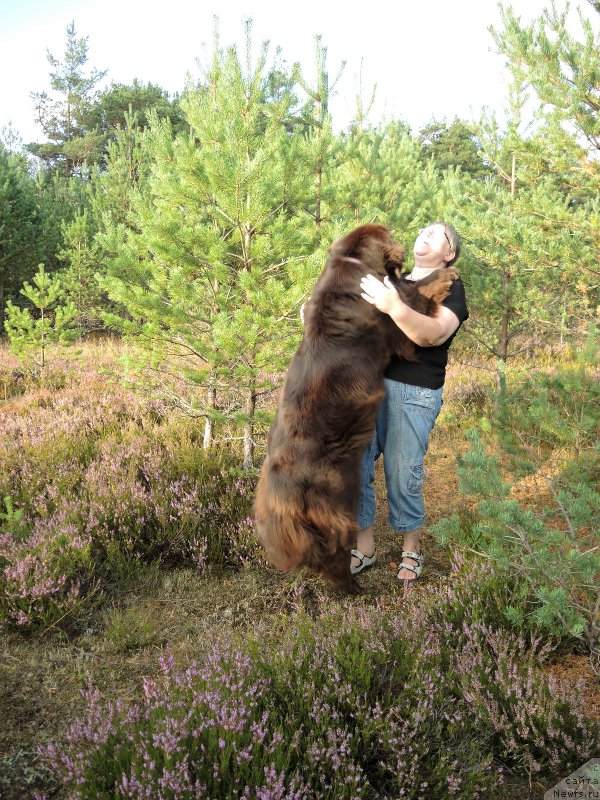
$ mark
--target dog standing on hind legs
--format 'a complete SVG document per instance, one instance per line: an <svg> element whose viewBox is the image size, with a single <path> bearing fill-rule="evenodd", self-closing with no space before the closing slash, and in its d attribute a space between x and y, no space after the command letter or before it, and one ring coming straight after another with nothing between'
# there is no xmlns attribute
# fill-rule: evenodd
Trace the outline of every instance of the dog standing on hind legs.
<svg viewBox="0 0 600 800"><path fill-rule="evenodd" d="M305 310L304 337L291 362L268 439L267 450L257 488L254 510L258 535L272 564L285 572L305 566L329 579L337 588L354 595L363 591L350 572L351 551L358 529L357 508L360 491L360 462L373 434L378 407L385 394L383 375L393 353L409 361L415 358L414 345L391 319L361 299L360 280L369 273L382 280L387 276L405 302L420 313L432 316L448 294L457 272L453 269L440 269L422 281L411 283L400 282L405 249L395 241L384 225L370 224L359 227L330 245L328 258Z"/></svg>

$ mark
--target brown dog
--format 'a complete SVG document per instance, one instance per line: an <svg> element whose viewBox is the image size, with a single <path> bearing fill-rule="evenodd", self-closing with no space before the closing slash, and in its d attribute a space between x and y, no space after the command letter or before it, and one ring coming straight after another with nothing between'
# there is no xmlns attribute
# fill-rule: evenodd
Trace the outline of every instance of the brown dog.
<svg viewBox="0 0 600 800"><path fill-rule="evenodd" d="M385 393L383 376L392 354L414 361L414 345L389 318L361 298L360 279L370 272L381 280L388 275L404 301L418 312L432 316L447 295L457 272L452 268L441 269L414 285L399 281L405 252L383 225L368 223L334 242L329 249L329 256L305 310L304 338L290 365L270 431L267 450L256 492L255 512L258 534L271 563L281 570L292 570L304 565L328 578L339 588L354 595L362 591L350 572L351 550L356 540L361 460L373 433L378 408Z"/></svg>

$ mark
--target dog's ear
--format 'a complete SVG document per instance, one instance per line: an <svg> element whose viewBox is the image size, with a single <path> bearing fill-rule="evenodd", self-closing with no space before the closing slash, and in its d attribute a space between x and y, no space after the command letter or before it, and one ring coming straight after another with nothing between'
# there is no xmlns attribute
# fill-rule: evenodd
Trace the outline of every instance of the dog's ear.
<svg viewBox="0 0 600 800"><path fill-rule="evenodd" d="M344 236L337 239L329 246L328 251L331 255L338 257L350 256L354 253L364 234L363 230L364 226L360 226Z"/></svg>
<svg viewBox="0 0 600 800"><path fill-rule="evenodd" d="M390 278L399 280L402 276L402 268L404 265L404 259L406 252L401 244L394 242L391 247L386 248L384 255L385 259L385 267Z"/></svg>
<svg viewBox="0 0 600 800"><path fill-rule="evenodd" d="M386 250L385 255L386 261L391 263L396 266L400 267L404 264L405 258L405 249L402 245L398 244L394 244L392 247Z"/></svg>
<svg viewBox="0 0 600 800"><path fill-rule="evenodd" d="M386 268L390 274L394 274L397 279L401 278L402 274L402 269L405 259L405 248L399 244L394 244L391 248L387 249L385 253Z"/></svg>

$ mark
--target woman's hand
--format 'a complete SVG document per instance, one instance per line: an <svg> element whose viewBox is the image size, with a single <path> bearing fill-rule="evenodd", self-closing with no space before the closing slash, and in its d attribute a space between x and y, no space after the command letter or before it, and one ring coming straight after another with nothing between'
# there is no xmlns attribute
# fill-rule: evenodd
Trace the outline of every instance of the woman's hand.
<svg viewBox="0 0 600 800"><path fill-rule="evenodd" d="M384 278L383 282L377 279L374 275L369 274L361 279L360 287L362 291L361 297L376 307L378 310L391 316L394 312L398 312L403 304L401 298L388 277Z"/></svg>

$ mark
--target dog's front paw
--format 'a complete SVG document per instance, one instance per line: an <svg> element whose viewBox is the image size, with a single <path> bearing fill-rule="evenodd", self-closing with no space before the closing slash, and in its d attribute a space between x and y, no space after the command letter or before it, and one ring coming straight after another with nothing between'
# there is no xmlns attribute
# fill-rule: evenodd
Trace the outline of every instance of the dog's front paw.
<svg viewBox="0 0 600 800"><path fill-rule="evenodd" d="M439 304L445 300L449 293L452 285L458 276L456 269L452 268L443 268L432 274L431 279L427 281L424 285L419 285L418 290L421 295Z"/></svg>

